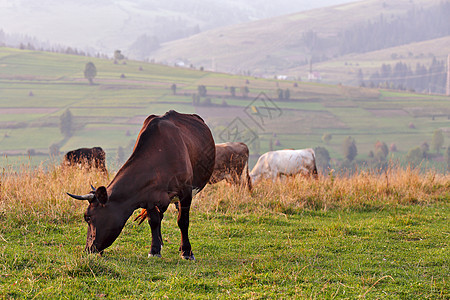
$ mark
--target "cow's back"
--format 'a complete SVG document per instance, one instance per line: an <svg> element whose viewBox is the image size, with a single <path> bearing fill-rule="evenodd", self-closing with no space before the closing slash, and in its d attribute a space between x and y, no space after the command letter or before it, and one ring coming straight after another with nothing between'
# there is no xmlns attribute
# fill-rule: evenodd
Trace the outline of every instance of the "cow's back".
<svg viewBox="0 0 450 300"><path fill-rule="evenodd" d="M210 183L215 183L220 181L226 179L231 182L236 183L240 182L240 177L245 169L248 165L249 150L246 144L238 142L227 142L229 143L216 144L215 147L216 155L213 175L211 176ZM246 176L248 176L248 172L247 170Z"/></svg>
<svg viewBox="0 0 450 300"><path fill-rule="evenodd" d="M174 111L170 111L162 116L157 116L151 115L146 119L137 139L133 152L131 156L118 173L116 177L110 185L116 184L114 181L118 181L122 178L126 178L128 173L140 173L144 174L155 171L159 173L158 185L180 185L173 181L182 182L187 181L192 185L193 189L201 190L207 183L213 171L215 156L214 140L208 127L198 115L181 114Z"/></svg>
<svg viewBox="0 0 450 300"><path fill-rule="evenodd" d="M283 175L288 176L299 174L317 176L317 171L316 167L314 150L310 148L306 149L296 150L285 150L271 151L264 154L259 158L250 175L254 181L263 178L269 179L267 178L275 179L275 178Z"/></svg>
<svg viewBox="0 0 450 300"><path fill-rule="evenodd" d="M94 167L106 172L106 156L104 150L100 147L94 147L92 148L81 148L69 151L65 155L63 161L63 165L70 166L74 165L78 165L90 167Z"/></svg>
<svg viewBox="0 0 450 300"><path fill-rule="evenodd" d="M193 182L192 184L195 189L201 190L206 184L211 176L214 168L215 158L215 144L210 130L202 118L194 114L181 114L174 111L170 111L162 118L166 118L174 123L179 129L184 142L187 148L193 172Z"/></svg>

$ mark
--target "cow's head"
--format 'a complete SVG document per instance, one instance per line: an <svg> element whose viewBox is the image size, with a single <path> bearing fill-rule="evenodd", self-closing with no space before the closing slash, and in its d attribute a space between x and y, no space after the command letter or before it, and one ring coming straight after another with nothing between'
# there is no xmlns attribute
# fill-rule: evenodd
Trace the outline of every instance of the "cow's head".
<svg viewBox="0 0 450 300"><path fill-rule="evenodd" d="M93 190L88 194L80 196L67 193L71 197L78 200L87 200L89 205L84 215L84 218L88 225L87 238L85 250L89 253L102 253L104 249L108 247L116 240L124 226L126 219L124 221L121 213L116 206L108 202L108 196L106 188L102 186L96 189L91 186Z"/></svg>

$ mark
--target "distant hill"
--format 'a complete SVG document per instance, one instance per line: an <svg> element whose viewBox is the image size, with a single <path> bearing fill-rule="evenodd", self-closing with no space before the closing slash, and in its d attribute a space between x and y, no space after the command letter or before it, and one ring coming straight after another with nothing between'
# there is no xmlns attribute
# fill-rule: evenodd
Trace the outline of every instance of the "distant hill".
<svg viewBox="0 0 450 300"><path fill-rule="evenodd" d="M222 1L200 0L113 0L109 1L103 0L92 1L84 0L43 0L38 2L27 0L16 0L12 1L0 1L0 45L16 46L22 43L32 42L37 49L42 45L51 46L59 45L68 46L92 53L99 52L111 54L117 49L121 49L129 58L141 58L149 51L153 49L161 43L190 36L197 33L219 27L231 25L319 7L349 2L354 0L280 0L276 1L266 0L242 0ZM2 30L9 35L8 41L2 40Z"/></svg>
<svg viewBox="0 0 450 300"><path fill-rule="evenodd" d="M442 60L450 50L450 45L442 37L449 34L450 29L448 17L433 17L432 13L440 14L439 9L433 8L446 2L439 0L394 0L390 1L369 0L318 9L207 31L188 38L162 44L160 48L149 56L157 61L173 64L178 61L219 71L250 74L269 77L277 75L287 75L293 78L306 80L309 72L309 61L313 58L313 71L321 73L322 80L332 83L341 82L354 85L356 79L349 77L347 68L334 67L333 73L326 73L327 68L321 70L321 66L342 65L342 60L349 60L356 55L364 61L364 53L375 61L372 65L360 66L365 74L379 68L384 61L376 56L383 53L383 48L390 54L401 53L408 47L410 53L427 56L431 54ZM440 41L439 46L435 46L433 40ZM440 33L436 28L445 30Z"/></svg>

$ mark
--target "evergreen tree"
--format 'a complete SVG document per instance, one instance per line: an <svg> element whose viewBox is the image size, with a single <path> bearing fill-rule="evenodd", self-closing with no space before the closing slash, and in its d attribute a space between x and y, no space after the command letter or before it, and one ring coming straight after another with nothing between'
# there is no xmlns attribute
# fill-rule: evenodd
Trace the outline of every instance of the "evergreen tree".
<svg viewBox="0 0 450 300"><path fill-rule="evenodd" d="M67 109L60 117L60 132L63 134L65 138L72 136L73 132L73 117L69 109Z"/></svg>
<svg viewBox="0 0 450 300"><path fill-rule="evenodd" d="M284 98L284 91L282 89L278 88L277 91L277 96L279 100L283 100Z"/></svg>
<svg viewBox="0 0 450 300"><path fill-rule="evenodd" d="M232 97L235 97L236 93L235 95L236 91L236 88L233 86L231 86L230 89L230 93Z"/></svg>
<svg viewBox="0 0 450 300"><path fill-rule="evenodd" d="M287 100L291 99L290 98L290 90L287 88L284 92L284 98Z"/></svg>
<svg viewBox="0 0 450 300"><path fill-rule="evenodd" d="M245 87L241 87L241 91L242 95L243 98L247 98L248 97L249 89L247 86L243 86Z"/></svg>
<svg viewBox="0 0 450 300"><path fill-rule="evenodd" d="M343 152L344 156L347 160L351 162L357 155L357 149L355 140L351 137L349 136L344 140L343 147Z"/></svg>

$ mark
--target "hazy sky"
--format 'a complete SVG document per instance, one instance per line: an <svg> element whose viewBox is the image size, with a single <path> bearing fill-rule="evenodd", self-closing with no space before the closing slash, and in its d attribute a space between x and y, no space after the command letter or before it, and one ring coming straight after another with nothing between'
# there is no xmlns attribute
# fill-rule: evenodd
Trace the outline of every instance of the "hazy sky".
<svg viewBox="0 0 450 300"><path fill-rule="evenodd" d="M111 0L0 0L0 29L9 34L26 34L37 38L42 41L48 41L53 44L60 44L85 49L89 47L109 54L117 48L126 49L142 34L155 35L160 39L173 39L191 34L189 28L196 26L202 31L221 26L230 25L243 22L302 11L324 6L336 5L356 1L354 0L240 0L232 0L225 2L217 0Z"/></svg>

